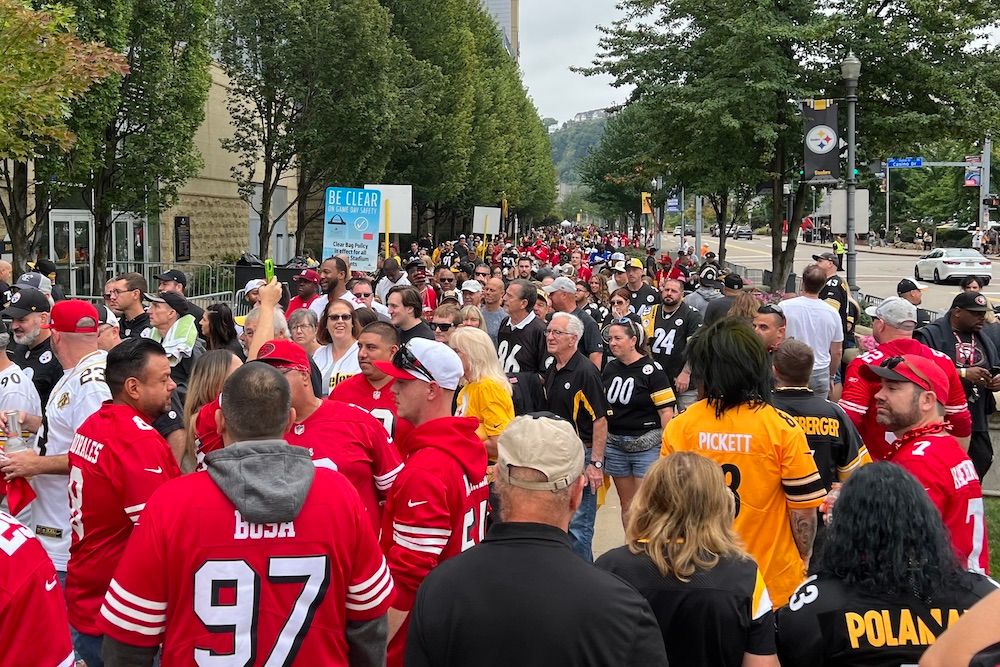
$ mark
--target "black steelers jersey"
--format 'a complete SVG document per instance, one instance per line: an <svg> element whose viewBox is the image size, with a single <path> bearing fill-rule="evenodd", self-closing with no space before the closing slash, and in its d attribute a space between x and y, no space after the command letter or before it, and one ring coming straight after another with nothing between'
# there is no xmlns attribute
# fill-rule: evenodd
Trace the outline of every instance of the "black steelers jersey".
<svg viewBox="0 0 1000 667"><path fill-rule="evenodd" d="M649 285L643 284L638 290L632 291L629 287L630 291L629 305L630 311L640 316L640 317L651 311L654 305L659 304L661 300L658 291Z"/></svg>
<svg viewBox="0 0 1000 667"><path fill-rule="evenodd" d="M671 382L661 365L649 357L644 356L637 361L627 365L615 358L610 358L603 371L602 376L608 403L608 427L610 434L636 436L661 427L658 409L674 406L676 402Z"/></svg>
<svg viewBox="0 0 1000 667"><path fill-rule="evenodd" d="M506 273L506 271L515 267L519 256L513 252L504 252L500 258L501 267Z"/></svg>
<svg viewBox="0 0 1000 667"><path fill-rule="evenodd" d="M816 395L807 389L793 388L775 389L772 395L774 406L786 412L796 420L805 432L808 444L825 487L829 492L833 483L846 480L862 463L869 460L867 451L854 425L840 406Z"/></svg>
<svg viewBox="0 0 1000 667"><path fill-rule="evenodd" d="M509 374L530 372L544 373L546 367L545 360L547 356L546 333L547 324L532 313L528 315L528 322L523 322L517 327L512 327L508 316L501 322L497 337L498 341L497 348L499 359L504 372Z"/></svg>
<svg viewBox="0 0 1000 667"><path fill-rule="evenodd" d="M832 667L902 667L916 664L928 646L978 600L996 590L996 583L982 575L966 572L962 574L963 588L943 593L928 603L910 596L894 599L847 587L843 582L827 575L811 576L791 596L788 605L778 610L776 619L778 656L782 667L814 667L821 665Z"/></svg>
<svg viewBox="0 0 1000 667"><path fill-rule="evenodd" d="M819 294L819 298L827 303L832 307L836 309L841 320L845 337L849 334L852 328L849 324L849 296L848 287L845 281L838 275L831 276L821 289Z"/></svg>
<svg viewBox="0 0 1000 667"><path fill-rule="evenodd" d="M658 304L642 318L644 328L646 332L653 358L658 361L672 380L682 371L685 362L687 340L702 326L702 313L682 302L674 312L665 312L663 304Z"/></svg>
<svg viewBox="0 0 1000 667"><path fill-rule="evenodd" d="M626 545L607 552L597 560L596 565L620 577L633 586L650 604L662 632L670 665L741 667L745 653L760 655L775 655L774 617L771 601L756 563L750 558L723 557L712 570L696 571L686 583L672 576L663 576L646 554L633 554Z"/></svg>

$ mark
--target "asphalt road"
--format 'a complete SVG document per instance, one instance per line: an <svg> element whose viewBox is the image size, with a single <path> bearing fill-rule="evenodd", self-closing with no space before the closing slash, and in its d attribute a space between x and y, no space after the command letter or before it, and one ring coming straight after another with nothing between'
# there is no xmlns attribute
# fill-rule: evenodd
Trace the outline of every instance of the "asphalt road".
<svg viewBox="0 0 1000 667"><path fill-rule="evenodd" d="M865 246L858 248L857 261L857 281L862 292L883 297L894 296L897 283L903 278L913 278L913 266L922 252L889 249L869 251ZM752 268L771 269L770 238L756 236L752 241L727 239L727 261ZM929 288L923 293L922 307L936 311L945 311L959 290L957 282L937 285L922 280ZM829 248L801 243L797 248L794 269L797 273L812 261L811 256ZM1000 283L993 281L983 293L1000 302ZM712 249L717 251L718 239L712 238L708 241ZM845 269L840 275L846 279L846 264ZM999 262L994 257L994 267Z"/></svg>

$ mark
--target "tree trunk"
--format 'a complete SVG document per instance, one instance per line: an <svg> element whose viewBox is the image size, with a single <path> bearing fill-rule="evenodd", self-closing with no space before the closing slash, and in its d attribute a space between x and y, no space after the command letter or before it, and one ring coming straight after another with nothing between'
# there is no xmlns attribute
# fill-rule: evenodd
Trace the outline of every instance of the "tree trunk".
<svg viewBox="0 0 1000 667"><path fill-rule="evenodd" d="M113 222L111 209L107 197L113 186L110 168L114 165L112 156L100 170L95 173L93 198L94 234L94 251L91 260L91 291L95 293L101 293L107 278L106 270L108 242ZM70 283L67 287L67 293L75 290L72 274L69 278ZM75 253L74 241L71 237L69 244L69 253Z"/></svg>
<svg viewBox="0 0 1000 667"><path fill-rule="evenodd" d="M11 167L11 188L9 206L9 219L5 221L12 246L13 280L17 279L21 273L26 261L31 257L30 236L28 228L28 162L13 161Z"/></svg>
<svg viewBox="0 0 1000 667"><path fill-rule="evenodd" d="M728 225L725 223L728 210L728 192L718 194L718 202L713 204L713 208L715 212L719 231L719 248L718 259L720 264L725 261L727 251L726 244L726 240L728 237Z"/></svg>

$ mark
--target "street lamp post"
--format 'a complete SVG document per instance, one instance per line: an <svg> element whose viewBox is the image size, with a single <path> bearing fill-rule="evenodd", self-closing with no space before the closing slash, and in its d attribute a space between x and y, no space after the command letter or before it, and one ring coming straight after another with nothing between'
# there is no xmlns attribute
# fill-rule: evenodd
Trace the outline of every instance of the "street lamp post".
<svg viewBox="0 0 1000 667"><path fill-rule="evenodd" d="M857 100L857 87L861 69L861 62L850 50L848 54L840 64L842 77L845 85L848 114L847 118L848 150L846 207L847 263L847 280L849 289L855 296L859 290L856 280L856 270L855 197L856 183L855 168L856 156L855 111Z"/></svg>

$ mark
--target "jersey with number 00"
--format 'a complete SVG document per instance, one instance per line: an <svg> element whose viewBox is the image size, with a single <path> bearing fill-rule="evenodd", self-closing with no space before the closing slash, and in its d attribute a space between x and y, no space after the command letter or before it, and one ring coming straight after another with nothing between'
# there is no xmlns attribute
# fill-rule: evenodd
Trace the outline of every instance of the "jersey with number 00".
<svg viewBox="0 0 1000 667"><path fill-rule="evenodd" d="M504 319L499 328L497 350L504 373L524 373L529 372L544 373L547 354L546 339L546 323L538 318L533 313L529 313L526 319L517 326L512 326L509 317Z"/></svg>
<svg viewBox="0 0 1000 667"><path fill-rule="evenodd" d="M163 642L163 665L348 665L345 629L347 622L371 620L385 614L391 600L393 582L358 495L344 476L319 467L300 513L291 522L276 524L249 524L205 471L188 475L166 484L150 498L111 583L101 609L101 631L123 643L151 647Z"/></svg>
<svg viewBox="0 0 1000 667"><path fill-rule="evenodd" d="M702 326L702 313L682 302L673 313L665 312L664 304L659 304L643 316L642 321L650 346L653 358L658 361L672 381L680 373L686 360L686 350L687 340Z"/></svg>
<svg viewBox="0 0 1000 667"><path fill-rule="evenodd" d="M615 435L636 436L661 427L661 422L658 410L674 406L675 398L670 381L660 364L647 356L643 356L638 361L627 365L615 358L611 359L605 367L602 374L608 405L608 431Z"/></svg>
<svg viewBox="0 0 1000 667"><path fill-rule="evenodd" d="M825 575L808 577L792 595L788 605L778 610L776 619L778 656L783 667L915 667L926 648L976 602L996 589L996 583L986 577L964 572L962 584L954 590L941 592L929 601L910 596L892 597L874 594L861 587L853 588L838 579Z"/></svg>
<svg viewBox="0 0 1000 667"><path fill-rule="evenodd" d="M53 565L31 530L6 513L0 511L0 628L7 637L0 655L0 667L73 667L74 656L63 594Z"/></svg>
<svg viewBox="0 0 1000 667"><path fill-rule="evenodd" d="M326 400L304 421L295 424L285 437L287 443L308 449L315 465L341 471L354 486L367 510L374 533L378 533L381 517L381 505L403 465L399 453L380 422L359 406L338 401Z"/></svg>
<svg viewBox="0 0 1000 667"><path fill-rule="evenodd" d="M804 578L804 566L790 527L789 510L814 508L821 505L826 493L822 479L810 454L804 431L791 416L769 405L754 407L744 404L727 410L718 418L707 400L701 400L670 421L664 431L664 443L661 453L666 455L676 451L692 451L719 463L736 500L735 528L759 566L771 598L776 608L784 604L793 590Z"/></svg>
<svg viewBox="0 0 1000 667"><path fill-rule="evenodd" d="M157 488L182 474L168 444L140 413L130 406L106 403L81 425L76 434L69 453L69 499L72 536L66 583L66 597L70 621L78 631L93 635L100 634L97 623L103 598L132 531L148 499Z"/></svg>
<svg viewBox="0 0 1000 667"><path fill-rule="evenodd" d="M379 391L374 388L363 374L358 374L347 379L336 386L330 396L330 400L335 400L356 405L366 410L381 423L396 444L402 443L413 427L412 423L405 419L397 416L395 402L391 388L395 380L391 378Z"/></svg>
<svg viewBox="0 0 1000 667"><path fill-rule="evenodd" d="M951 542L962 566L971 571L989 574L989 550L981 484L972 462L954 438L947 433L927 434L913 442L909 442L890 454L888 460L901 466L917 478L939 511L951 537Z"/></svg>
<svg viewBox="0 0 1000 667"><path fill-rule="evenodd" d="M64 455L68 453L76 431L86 419L100 408L103 402L112 399L105 380L107 352L97 351L82 358L75 367L65 372L64 376L53 388L47 405L42 428L39 432L36 447L41 455ZM36 475L30 482L37 496L31 505L33 529L52 559L57 570L66 571L71 540L70 533L70 508L67 499L67 476L63 474Z"/></svg>

